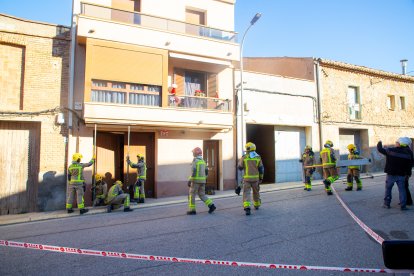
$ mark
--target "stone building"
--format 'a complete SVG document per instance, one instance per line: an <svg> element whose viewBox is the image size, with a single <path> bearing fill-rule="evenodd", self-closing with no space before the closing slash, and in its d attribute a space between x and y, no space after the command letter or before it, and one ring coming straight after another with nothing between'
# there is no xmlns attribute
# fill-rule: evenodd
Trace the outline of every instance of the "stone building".
<svg viewBox="0 0 414 276"><path fill-rule="evenodd" d="M0 214L10 214L27 212L59 209L64 208L66 192L66 182L65 178L67 129L65 125L67 118L67 98L69 65L70 29L63 26L31 21L0 14L0 170Z"/></svg>

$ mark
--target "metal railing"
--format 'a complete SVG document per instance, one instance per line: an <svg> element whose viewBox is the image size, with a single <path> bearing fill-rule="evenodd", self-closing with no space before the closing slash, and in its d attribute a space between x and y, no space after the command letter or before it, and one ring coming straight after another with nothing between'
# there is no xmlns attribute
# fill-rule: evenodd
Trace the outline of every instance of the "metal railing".
<svg viewBox="0 0 414 276"><path fill-rule="evenodd" d="M187 96L183 95L179 95L170 94L168 97L169 101L168 103L170 107L174 107L186 109L194 109L211 110L225 112L230 112L232 109L231 100L227 99L213 98L209 97Z"/></svg>
<svg viewBox="0 0 414 276"><path fill-rule="evenodd" d="M122 10L112 8L88 3L81 3L81 14L93 17L104 19L147 27L181 33L205 37L220 40L232 42L237 42L237 33L235 32L212 28L201 25L192 24L170 19L148 15L141 13Z"/></svg>
<svg viewBox="0 0 414 276"><path fill-rule="evenodd" d="M160 98L159 94L154 94L123 92L104 90L92 90L91 99L92 102L100 102L107 103L124 104L141 105L150 106L160 106Z"/></svg>

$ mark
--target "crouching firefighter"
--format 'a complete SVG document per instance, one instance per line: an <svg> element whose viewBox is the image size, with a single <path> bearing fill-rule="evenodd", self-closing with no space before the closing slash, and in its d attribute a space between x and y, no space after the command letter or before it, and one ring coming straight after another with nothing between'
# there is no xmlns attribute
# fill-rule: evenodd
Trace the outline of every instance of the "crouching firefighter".
<svg viewBox="0 0 414 276"><path fill-rule="evenodd" d="M261 157L256 152L256 145L248 141L245 146L246 153L241 157L238 163L238 169L243 171L243 207L246 215L251 215L251 190L253 190L253 205L257 211L261 205L260 192L260 184L262 183L264 174L264 168Z"/></svg>
<svg viewBox="0 0 414 276"><path fill-rule="evenodd" d="M333 193L332 194L331 184L333 183L339 178L336 166L336 159L333 147L333 145L332 141L328 140L327 140L324 145L324 149L322 149L320 153L320 157L322 164L323 172L323 176L324 180L323 181L327 195L332 195Z"/></svg>
<svg viewBox="0 0 414 276"><path fill-rule="evenodd" d="M140 154L137 154L138 162L139 163L134 163L130 161L129 156L126 157L128 165L132 168L136 168L137 170L137 179L134 185L133 186L133 200L138 203L144 203L145 201L145 190L144 185L146 178L146 173L147 169L146 164L144 160L144 155Z"/></svg>
<svg viewBox="0 0 414 276"><path fill-rule="evenodd" d="M103 180L103 176L100 174L96 174L95 177L95 181L96 181L93 187L92 188L94 197L93 206L102 206L105 204L104 202L107 195L107 191L108 191L107 187L107 183Z"/></svg>
<svg viewBox="0 0 414 276"><path fill-rule="evenodd" d="M123 185L121 181L117 180L112 187L111 187L105 200L105 204L107 204L107 211L109 214L112 210L120 208L122 204L124 207L124 212L129 212L134 210L130 208L130 196L128 193L124 193L122 189L122 185Z"/></svg>
<svg viewBox="0 0 414 276"><path fill-rule="evenodd" d="M313 166L315 162L314 156L314 152L312 151L312 147L311 147L307 145L305 148L301 158L301 159L298 160L303 164L304 182L305 185L304 190L309 191L311 191L312 186L311 184L312 176L315 170L315 168L305 168L308 166Z"/></svg>
<svg viewBox="0 0 414 276"><path fill-rule="evenodd" d="M84 168L92 165L95 161L95 156L91 159L89 163L81 163L81 159L83 158L82 154L78 153L74 153L72 157L72 164L68 168L68 182L69 180L68 188L66 208L68 213L73 213L73 203L75 196L75 192L77 199L77 205L79 209L81 215L89 211L89 210L85 208L84 201L84 190L85 180L83 174Z"/></svg>
<svg viewBox="0 0 414 276"><path fill-rule="evenodd" d="M357 191L363 190L362 189L362 182L360 178L360 167L358 166L348 166L347 183L347 188L344 189L347 191L352 191L353 189L353 180L354 178L357 185ZM356 146L354 144L350 144L346 147L349 151L348 160L362 159L361 158L357 150Z"/></svg>
<svg viewBox="0 0 414 276"><path fill-rule="evenodd" d="M212 200L205 195L205 189L206 181L208 173L208 169L204 160L202 156L202 151L199 147L195 147L192 151L194 159L193 159L191 167L191 175L188 181L189 192L188 205L189 210L187 211L187 215L195 215L196 213L195 196L197 192L199 197L205 204L209 209L208 213L213 213L216 208Z"/></svg>

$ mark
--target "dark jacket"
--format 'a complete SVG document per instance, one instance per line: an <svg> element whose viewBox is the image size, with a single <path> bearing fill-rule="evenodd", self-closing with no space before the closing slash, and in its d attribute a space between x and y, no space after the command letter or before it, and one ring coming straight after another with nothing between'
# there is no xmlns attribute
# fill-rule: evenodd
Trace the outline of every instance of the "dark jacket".
<svg viewBox="0 0 414 276"><path fill-rule="evenodd" d="M377 148L378 151L386 156L386 164L384 170L384 172L391 175L406 176L411 176L411 172L414 160L413 153L409 147L397 147L383 148L382 143L378 141Z"/></svg>

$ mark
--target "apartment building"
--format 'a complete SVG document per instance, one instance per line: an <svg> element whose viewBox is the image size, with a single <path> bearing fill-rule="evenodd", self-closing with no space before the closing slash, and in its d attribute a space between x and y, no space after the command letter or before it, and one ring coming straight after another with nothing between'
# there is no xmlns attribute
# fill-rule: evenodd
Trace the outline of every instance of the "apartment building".
<svg viewBox="0 0 414 276"><path fill-rule="evenodd" d="M247 141L255 142L257 151L262 157L266 171L264 181L271 183L298 181L302 181L302 164L298 162L306 145L312 146L315 150L319 152L319 132L318 115L317 92L314 75L314 67L313 60L308 58L297 58L252 57L243 59L244 64L243 77L243 127ZM239 69L235 74L236 84L240 84L240 72ZM240 85L236 87L240 94Z"/></svg>
<svg viewBox="0 0 414 276"><path fill-rule="evenodd" d="M6 15L0 13L0 171L0 215L22 213L36 211L45 211L65 208L66 186L65 171L66 165L66 151L67 129L65 124L67 119L67 98L69 66L70 28L62 26L22 19Z"/></svg>
<svg viewBox="0 0 414 276"><path fill-rule="evenodd" d="M147 163L146 197L160 197L186 194L193 148L198 147L203 149L209 172L207 187L214 190L234 188L235 174L234 134L233 127L234 93L233 64L238 61L239 48L234 30L234 0L203 0L199 1L181 0L127 0L83 1L75 0L73 14L73 42L71 81L69 96L69 106L78 114L70 117L69 159L74 152L81 152L87 162L96 151L97 159L96 166L84 172L88 185L92 183L92 174L96 172L104 175L109 185L118 179L124 181L126 188L136 180L136 171L127 167L125 160L128 155L135 163L137 153L143 154Z"/></svg>

